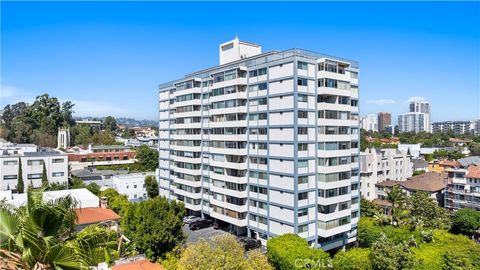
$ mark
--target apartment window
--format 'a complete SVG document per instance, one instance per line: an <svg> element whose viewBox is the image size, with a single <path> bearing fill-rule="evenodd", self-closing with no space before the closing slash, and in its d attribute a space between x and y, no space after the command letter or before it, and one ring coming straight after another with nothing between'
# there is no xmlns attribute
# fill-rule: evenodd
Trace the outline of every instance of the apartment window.
<svg viewBox="0 0 480 270"><path fill-rule="evenodd" d="M308 112L304 111L298 111L298 118L308 118Z"/></svg>
<svg viewBox="0 0 480 270"><path fill-rule="evenodd" d="M298 200L303 200L308 199L308 192L301 192L303 193L298 193Z"/></svg>
<svg viewBox="0 0 480 270"><path fill-rule="evenodd" d="M42 178L42 174L41 173L39 174L29 174L27 175L27 179L30 180L40 179Z"/></svg>
<svg viewBox="0 0 480 270"><path fill-rule="evenodd" d="M308 168L308 160L301 160L303 161L298 161L298 168Z"/></svg>
<svg viewBox="0 0 480 270"><path fill-rule="evenodd" d="M64 172L53 172L52 175L52 177L59 177L64 176Z"/></svg>
<svg viewBox="0 0 480 270"><path fill-rule="evenodd" d="M18 160L5 160L7 161L3 161L3 165L16 165L18 164Z"/></svg>
<svg viewBox="0 0 480 270"><path fill-rule="evenodd" d="M308 128L304 127L299 127L298 130L298 134L301 135L307 135L308 133Z"/></svg>
<svg viewBox="0 0 480 270"><path fill-rule="evenodd" d="M10 180L17 179L17 175L4 175L3 178L3 180Z"/></svg>
<svg viewBox="0 0 480 270"><path fill-rule="evenodd" d="M39 165L43 165L44 161L42 160L28 160L27 163L27 165L32 166Z"/></svg>
<svg viewBox="0 0 480 270"><path fill-rule="evenodd" d="M298 179L298 184L303 184L308 183L308 176L299 176Z"/></svg>
<svg viewBox="0 0 480 270"><path fill-rule="evenodd" d="M267 73L267 68L262 68L260 69L254 70L249 72L249 75L250 77L254 77L264 75Z"/></svg>
<svg viewBox="0 0 480 270"><path fill-rule="evenodd" d="M298 233L300 233L307 232L308 230L308 224L304 224L306 225L302 225L298 227Z"/></svg>
<svg viewBox="0 0 480 270"><path fill-rule="evenodd" d="M308 214L308 208L304 208L306 209L302 209L298 211L298 217L307 216Z"/></svg>
<svg viewBox="0 0 480 270"><path fill-rule="evenodd" d="M52 163L64 163L65 161L65 159L61 158L56 158L52 160Z"/></svg>
<svg viewBox="0 0 480 270"><path fill-rule="evenodd" d="M298 146L298 151L308 151L308 144L304 143L299 143Z"/></svg>
<svg viewBox="0 0 480 270"><path fill-rule="evenodd" d="M308 70L308 63L304 62L298 61L298 69L304 70Z"/></svg>
<svg viewBox="0 0 480 270"><path fill-rule="evenodd" d="M302 86L308 86L308 82L307 79L306 79L301 78L297 80L297 85Z"/></svg>
<svg viewBox="0 0 480 270"><path fill-rule="evenodd" d="M297 98L298 102L308 102L308 96L306 95L298 94Z"/></svg>

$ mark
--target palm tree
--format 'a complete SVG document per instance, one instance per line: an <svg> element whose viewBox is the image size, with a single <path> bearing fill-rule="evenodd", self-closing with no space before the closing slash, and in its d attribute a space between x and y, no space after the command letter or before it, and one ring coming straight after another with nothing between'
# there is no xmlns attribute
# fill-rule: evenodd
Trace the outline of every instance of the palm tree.
<svg viewBox="0 0 480 270"><path fill-rule="evenodd" d="M90 230L85 233L76 234L74 229L76 217L74 208L77 204L73 198L68 196L47 202L43 202L43 190L37 191L28 188L26 205L16 208L3 202L0 203L0 258L13 262L20 268L25 269L45 270L50 269L88 269L88 266L96 264L94 251L105 246L109 243L104 230Z"/></svg>
<svg viewBox="0 0 480 270"><path fill-rule="evenodd" d="M399 225L399 223L404 216L408 216L408 211L406 208L406 196L402 190L398 185L395 185L390 191L387 198L390 203L392 204L392 225Z"/></svg>

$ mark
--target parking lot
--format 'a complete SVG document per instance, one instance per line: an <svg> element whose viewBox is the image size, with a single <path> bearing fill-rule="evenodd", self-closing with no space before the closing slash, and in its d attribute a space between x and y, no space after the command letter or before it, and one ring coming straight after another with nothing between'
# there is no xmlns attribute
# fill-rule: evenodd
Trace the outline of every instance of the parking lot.
<svg viewBox="0 0 480 270"><path fill-rule="evenodd" d="M220 229L216 230L212 227L209 227L193 231L189 229L189 228L188 224L187 224L183 226L183 230L187 236L186 244L190 243L195 242L203 238L204 239L208 241L212 241L212 237L225 234L229 234L229 233ZM266 252L266 247L262 246L260 249L261 252L265 254Z"/></svg>
<svg viewBox="0 0 480 270"><path fill-rule="evenodd" d="M187 243L195 242L203 238L208 241L214 236L225 234L227 234L228 233L222 230L216 230L212 227L209 227L193 231L189 229L188 224L184 225L183 229L187 236Z"/></svg>

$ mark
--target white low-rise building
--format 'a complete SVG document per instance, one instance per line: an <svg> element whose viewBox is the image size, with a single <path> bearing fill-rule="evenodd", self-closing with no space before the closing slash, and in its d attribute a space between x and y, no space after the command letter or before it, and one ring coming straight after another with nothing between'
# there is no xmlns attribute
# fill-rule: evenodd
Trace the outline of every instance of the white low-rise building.
<svg viewBox="0 0 480 270"><path fill-rule="evenodd" d="M121 194L127 195L129 201L141 201L147 199L147 194L145 182L145 177L152 176L157 179L155 172L144 172L140 173L122 174L112 176L112 187L118 191Z"/></svg>
<svg viewBox="0 0 480 270"><path fill-rule="evenodd" d="M404 181L413 174L413 165L409 157L405 153L395 149L366 149L366 151L360 154L360 164L361 169L360 173L361 191L362 196L367 199L370 200L377 198L375 185L386 180L391 180Z"/></svg>
<svg viewBox="0 0 480 270"><path fill-rule="evenodd" d="M99 207L100 202L98 197L85 188L78 189L74 189L53 191L43 191L43 200L46 202L55 200L70 195L77 203L76 208L82 208ZM18 207L25 205L27 201L27 193L16 194L9 190L7 191L0 191L0 201L5 199L5 203Z"/></svg>
<svg viewBox="0 0 480 270"><path fill-rule="evenodd" d="M14 190L16 193L19 176L19 167L21 166L22 175L25 189L27 186L38 187L42 186L42 177L44 165L45 164L48 183L53 183L66 184L68 181L68 159L66 154L52 149L39 148L35 145L31 144L15 144L2 141L0 144L0 190Z"/></svg>

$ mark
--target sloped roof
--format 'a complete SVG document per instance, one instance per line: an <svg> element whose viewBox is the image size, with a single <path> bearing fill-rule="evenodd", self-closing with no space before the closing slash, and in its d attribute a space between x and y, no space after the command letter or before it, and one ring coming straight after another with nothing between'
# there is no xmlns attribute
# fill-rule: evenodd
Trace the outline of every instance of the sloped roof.
<svg viewBox="0 0 480 270"><path fill-rule="evenodd" d="M406 189L418 191L432 192L436 192L445 188L445 178L444 174L432 172L428 172L423 174L412 177L405 181L387 180L376 184L376 186L388 187L392 187L398 185Z"/></svg>
<svg viewBox="0 0 480 270"><path fill-rule="evenodd" d="M147 259L141 259L143 260L138 260L133 262L117 265L111 267L112 270L163 270L163 268L160 264L151 262Z"/></svg>
<svg viewBox="0 0 480 270"><path fill-rule="evenodd" d="M470 156L472 157L468 157L460 159L458 161L462 167L467 167L471 165L475 165L479 166L480 164L480 157L478 156Z"/></svg>
<svg viewBox="0 0 480 270"><path fill-rule="evenodd" d="M76 208L75 211L77 215L76 225L87 224L92 224L107 221L117 220L121 217L113 211L109 209L96 207L91 207L93 208Z"/></svg>
<svg viewBox="0 0 480 270"><path fill-rule="evenodd" d="M468 169L466 176L466 178L471 178L480 179L480 166L470 166Z"/></svg>

